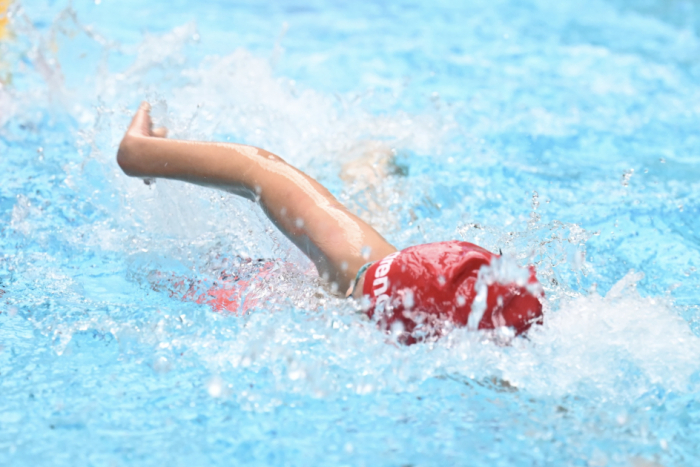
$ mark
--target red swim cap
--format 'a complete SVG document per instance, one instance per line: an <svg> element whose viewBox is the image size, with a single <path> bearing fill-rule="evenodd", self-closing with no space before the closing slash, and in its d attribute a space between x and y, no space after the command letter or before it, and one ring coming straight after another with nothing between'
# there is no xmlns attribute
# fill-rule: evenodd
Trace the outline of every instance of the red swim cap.
<svg viewBox="0 0 700 467"><path fill-rule="evenodd" d="M525 269L512 266L501 261L501 257L473 244L457 240L414 246L388 256L369 267L365 275L363 294L370 299L367 315L376 318L384 329L392 329L398 322L404 326L399 341L408 345L427 338L439 337L448 321L462 327L468 325L484 329L493 329L503 326L511 327L516 334L522 334L534 323L542 324L542 289L535 276L534 268ZM479 271L485 266L482 276L479 280ZM474 316L469 323L472 312Z"/></svg>

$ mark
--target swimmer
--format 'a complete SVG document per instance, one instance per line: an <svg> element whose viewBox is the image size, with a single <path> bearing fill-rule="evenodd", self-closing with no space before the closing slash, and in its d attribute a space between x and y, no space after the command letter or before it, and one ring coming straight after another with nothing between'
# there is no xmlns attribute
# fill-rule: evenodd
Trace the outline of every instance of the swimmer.
<svg viewBox="0 0 700 467"><path fill-rule="evenodd" d="M383 329L396 333L400 342L408 344L438 337L451 326L469 326L475 329L509 328L515 334L522 334L534 324L542 321L541 288L531 267L517 282L501 283L478 272L498 261L499 256L471 243L452 241L413 246L400 251L383 238L374 228L347 209L323 186L276 155L257 147L237 144L166 139L167 129L152 127L149 104L144 102L140 106L119 146L117 162L126 175L145 179L162 178L182 181L227 191L258 203L269 218L315 265L320 276L330 284L333 292L353 297L361 302L368 316L375 319Z"/></svg>

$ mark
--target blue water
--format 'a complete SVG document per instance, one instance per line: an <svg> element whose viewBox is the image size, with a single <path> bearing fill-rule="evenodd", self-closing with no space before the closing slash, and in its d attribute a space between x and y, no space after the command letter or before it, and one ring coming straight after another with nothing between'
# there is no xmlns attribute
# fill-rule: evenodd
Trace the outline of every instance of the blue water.
<svg viewBox="0 0 700 467"><path fill-rule="evenodd" d="M310 2L60 1L22 0L11 6L10 35L0 47L0 465L480 465L691 466L700 462L700 99L700 4L691 1L485 2ZM113 158L132 112L143 98L153 103L156 122L170 127L171 137L240 142L266 147L313 175L399 247L430 241L465 239L536 265L547 295L545 325L505 347L486 335L458 329L437 343L399 346L357 314L352 304L328 295L310 265L250 202L217 192L165 180L149 186L122 175ZM378 141L395 151L398 170L372 189L342 180L342 166ZM219 313L186 297L184 286L200 292L230 273L250 282L238 314Z"/></svg>

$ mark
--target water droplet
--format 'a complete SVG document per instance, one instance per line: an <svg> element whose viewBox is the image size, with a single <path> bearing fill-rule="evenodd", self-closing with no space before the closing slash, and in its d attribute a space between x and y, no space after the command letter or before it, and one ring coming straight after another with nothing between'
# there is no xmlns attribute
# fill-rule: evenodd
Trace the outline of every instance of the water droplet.
<svg viewBox="0 0 700 467"><path fill-rule="evenodd" d="M630 178L634 173L634 169L630 169L628 170L623 172L621 182L624 187L628 186Z"/></svg>
<svg viewBox="0 0 700 467"><path fill-rule="evenodd" d="M412 309L415 303L414 302L414 295L412 290L408 289L404 289L403 293L402 302L404 307L408 310Z"/></svg>
<svg viewBox="0 0 700 467"><path fill-rule="evenodd" d="M390 330L392 335L397 338L402 335L405 329L404 325L402 321L395 321L391 326Z"/></svg>
<svg viewBox="0 0 700 467"><path fill-rule="evenodd" d="M222 396L224 391L224 387L223 380L217 375L211 378L207 384L207 391L211 397L218 398Z"/></svg>
<svg viewBox="0 0 700 467"><path fill-rule="evenodd" d="M368 295L363 295L360 303L361 307L364 312L367 312L371 306L371 301Z"/></svg>
<svg viewBox="0 0 700 467"><path fill-rule="evenodd" d="M152 367L155 372L159 374L163 374L169 372L172 368L171 362L164 356L157 356L153 363Z"/></svg>

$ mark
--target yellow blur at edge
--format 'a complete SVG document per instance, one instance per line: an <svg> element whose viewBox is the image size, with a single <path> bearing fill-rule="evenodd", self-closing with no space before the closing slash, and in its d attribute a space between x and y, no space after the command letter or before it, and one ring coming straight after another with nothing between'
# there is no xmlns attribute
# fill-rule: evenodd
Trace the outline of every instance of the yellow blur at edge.
<svg viewBox="0 0 700 467"><path fill-rule="evenodd" d="M0 40L7 36L7 10L12 0L0 0Z"/></svg>

